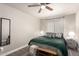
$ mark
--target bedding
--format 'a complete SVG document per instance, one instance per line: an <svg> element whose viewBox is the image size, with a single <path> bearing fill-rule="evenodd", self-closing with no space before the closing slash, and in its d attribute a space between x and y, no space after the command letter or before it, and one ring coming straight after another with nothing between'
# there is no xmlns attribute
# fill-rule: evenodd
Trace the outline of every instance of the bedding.
<svg viewBox="0 0 79 59"><path fill-rule="evenodd" d="M66 42L67 42L67 46L69 49L76 50L77 52L78 48L78 44L75 40L71 39L67 39Z"/></svg>
<svg viewBox="0 0 79 59"><path fill-rule="evenodd" d="M77 42L78 41L76 41L72 39L68 39L66 40L68 49L68 55L71 56L79 56L79 47L77 46L79 46Z"/></svg>
<svg viewBox="0 0 79 59"><path fill-rule="evenodd" d="M61 51L61 52L63 56L67 56L68 54L66 44L64 38L58 39L59 38L54 38L46 36L39 36L41 37L33 38L29 43L29 45L39 45L39 44L47 46L54 47Z"/></svg>

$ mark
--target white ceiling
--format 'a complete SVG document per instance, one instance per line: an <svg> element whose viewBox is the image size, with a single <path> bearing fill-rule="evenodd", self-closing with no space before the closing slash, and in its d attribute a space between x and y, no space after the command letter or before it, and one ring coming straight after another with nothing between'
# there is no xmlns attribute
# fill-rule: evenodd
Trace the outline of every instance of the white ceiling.
<svg viewBox="0 0 79 59"><path fill-rule="evenodd" d="M50 17L61 16L71 14L77 12L79 9L79 4L77 3L53 3L48 5L55 10L51 11L50 11L46 9L43 9L41 13L38 13L38 11L40 7L39 6L37 7L27 7L27 6L29 3L9 3L11 4L6 4L12 7L16 8L26 13L28 13L38 18L50 18L48 17L52 18ZM34 3L32 3L32 4L33 4ZM30 4L31 4L31 3L30 3Z"/></svg>

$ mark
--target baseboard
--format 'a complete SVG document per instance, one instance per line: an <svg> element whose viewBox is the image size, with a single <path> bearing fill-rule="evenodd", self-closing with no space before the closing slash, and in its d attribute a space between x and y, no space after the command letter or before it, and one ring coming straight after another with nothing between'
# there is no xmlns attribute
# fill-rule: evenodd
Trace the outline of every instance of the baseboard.
<svg viewBox="0 0 79 59"><path fill-rule="evenodd" d="M19 50L28 46L29 45L25 45L23 46L22 46L13 50L8 52L1 55L0 56L6 56L10 54Z"/></svg>

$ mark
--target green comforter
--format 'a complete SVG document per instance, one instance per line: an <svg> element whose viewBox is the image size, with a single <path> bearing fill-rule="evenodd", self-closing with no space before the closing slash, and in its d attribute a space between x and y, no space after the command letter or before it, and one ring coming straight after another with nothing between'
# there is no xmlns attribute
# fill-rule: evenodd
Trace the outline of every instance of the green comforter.
<svg viewBox="0 0 79 59"><path fill-rule="evenodd" d="M37 43L49 46L54 47L60 50L63 55L63 56L67 56L68 54L65 42L63 38L59 39L47 37L42 36L44 37L40 37L32 39L29 43L30 46L31 42L33 44Z"/></svg>

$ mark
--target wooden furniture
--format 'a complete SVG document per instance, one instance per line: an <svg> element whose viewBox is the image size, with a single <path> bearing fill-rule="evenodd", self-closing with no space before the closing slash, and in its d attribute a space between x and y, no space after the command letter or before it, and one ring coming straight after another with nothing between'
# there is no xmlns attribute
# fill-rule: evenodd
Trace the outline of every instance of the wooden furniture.
<svg viewBox="0 0 79 59"><path fill-rule="evenodd" d="M39 56L57 56L58 55L56 51L53 51L49 49L45 48L37 48L37 50L36 55Z"/></svg>

